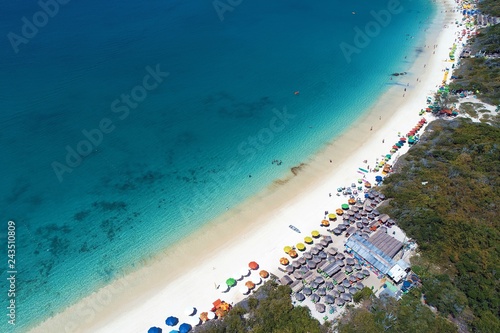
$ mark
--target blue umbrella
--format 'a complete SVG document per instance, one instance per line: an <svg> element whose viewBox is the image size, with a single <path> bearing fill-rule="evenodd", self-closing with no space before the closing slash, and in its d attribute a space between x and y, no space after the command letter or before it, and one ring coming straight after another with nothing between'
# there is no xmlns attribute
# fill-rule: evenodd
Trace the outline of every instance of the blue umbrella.
<svg viewBox="0 0 500 333"><path fill-rule="evenodd" d="M192 327L190 327L192 326L186 323L184 323L180 325L179 330L180 333L186 333L190 331Z"/></svg>
<svg viewBox="0 0 500 333"><path fill-rule="evenodd" d="M177 330L171 330L170 333L179 333L179 331Z"/></svg>
<svg viewBox="0 0 500 333"><path fill-rule="evenodd" d="M178 318L174 317L175 316L171 316L167 318L165 322L167 326L173 326L177 325L179 321Z"/></svg>
<svg viewBox="0 0 500 333"><path fill-rule="evenodd" d="M157 327L151 327L148 331L148 333L162 333L162 329Z"/></svg>

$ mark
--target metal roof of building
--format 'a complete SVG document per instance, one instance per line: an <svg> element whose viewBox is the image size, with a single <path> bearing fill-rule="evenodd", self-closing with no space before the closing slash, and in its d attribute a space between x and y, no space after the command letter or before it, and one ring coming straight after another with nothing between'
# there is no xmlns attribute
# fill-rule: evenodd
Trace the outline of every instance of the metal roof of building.
<svg viewBox="0 0 500 333"><path fill-rule="evenodd" d="M351 236L347 241L345 245L373 266L379 271L384 274L387 274L391 268L395 265L395 261L391 258L402 248L402 243L396 240L392 237L384 233L377 233L367 240L356 234ZM392 240L396 241L398 243L394 243ZM395 249L398 249L395 253ZM388 243L387 245L384 241Z"/></svg>

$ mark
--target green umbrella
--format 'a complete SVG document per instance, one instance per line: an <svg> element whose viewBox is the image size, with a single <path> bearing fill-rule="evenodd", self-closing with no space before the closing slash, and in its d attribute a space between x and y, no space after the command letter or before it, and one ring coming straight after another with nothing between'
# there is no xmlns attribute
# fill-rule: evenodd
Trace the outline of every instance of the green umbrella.
<svg viewBox="0 0 500 333"><path fill-rule="evenodd" d="M236 285L236 280L234 278L230 278L226 280L226 284L230 287L232 287Z"/></svg>
<svg viewBox="0 0 500 333"><path fill-rule="evenodd" d="M402 144L398 142L399 143L394 144L398 147L401 148L402 146Z"/></svg>
<svg viewBox="0 0 500 333"><path fill-rule="evenodd" d="M385 157L388 159L389 159L393 156L391 154L387 154Z"/></svg>
<svg viewBox="0 0 500 333"><path fill-rule="evenodd" d="M348 210L349 209L349 205L347 204L342 204L341 207L343 210Z"/></svg>

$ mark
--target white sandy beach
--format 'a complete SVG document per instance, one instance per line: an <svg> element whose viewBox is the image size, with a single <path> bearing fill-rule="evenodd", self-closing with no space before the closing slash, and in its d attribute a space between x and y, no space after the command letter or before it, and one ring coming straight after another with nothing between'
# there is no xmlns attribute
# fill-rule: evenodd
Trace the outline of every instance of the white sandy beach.
<svg viewBox="0 0 500 333"><path fill-rule="evenodd" d="M451 66L447 56L459 29L451 23L461 19L461 14L449 11L457 5L452 0L446 0L446 13L439 14L433 27L429 30L425 48L411 69L404 69L410 74L392 79L401 82L384 95L364 118L308 161L295 177L290 171L290 177L274 184L265 192L250 199L171 249L147 263L145 267L118 280L36 327L30 332L146 332L152 326L158 326L169 332L164 320L171 315L178 317L181 323L188 319L183 310L189 306L194 306L199 313L211 309L213 301L219 298L229 303L236 303L245 297L239 290L239 286L249 278L244 279L227 293L222 293L215 285L225 285L226 279L240 273L241 269L254 260L264 269L279 276L283 275L278 269L280 257L284 256L283 247L301 242L313 229L328 234L320 225L326 210L333 211L346 201L345 197L335 196L338 186L348 186L359 178L358 168L374 167L377 158L387 154L398 137L398 131L403 135L413 128L422 117L417 113L426 106L426 97L431 96L443 79L443 69ZM345 236L336 237L332 235L340 250ZM300 235L289 228L291 223L302 231ZM376 173L369 173L366 178L373 183ZM407 149L406 145L399 153L403 154ZM252 271L252 276L256 276L259 271ZM408 82L407 92L402 91ZM435 34L430 31L441 31Z"/></svg>

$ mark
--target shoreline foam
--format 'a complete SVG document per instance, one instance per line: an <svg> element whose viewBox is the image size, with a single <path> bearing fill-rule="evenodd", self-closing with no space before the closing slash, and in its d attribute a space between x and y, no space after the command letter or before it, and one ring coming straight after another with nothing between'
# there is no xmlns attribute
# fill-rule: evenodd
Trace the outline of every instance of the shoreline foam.
<svg viewBox="0 0 500 333"><path fill-rule="evenodd" d="M419 118L418 111L425 105L425 97L435 90L435 85L440 83L442 78L443 59L448 56L449 41L454 39L454 26L442 30L440 26L449 21L454 13L442 14L438 13L426 38L426 45L437 43L436 55L432 54L433 48L428 49L418 57L406 76L399 80L416 82L415 73L419 73L420 82L409 86L404 99L401 85L390 88L362 118L339 137L309 159L297 174L275 182L265 191L247 200L234 209L224 214L158 257L143 263L144 267L117 280L34 328L32 332L70 331L74 332L145 331L151 326L162 324L168 315L173 314L181 317L184 308L189 305L204 311L208 310L212 301L220 297L230 302L236 302L245 297L236 290L223 294L213 286L222 283L234 273L238 273L250 260L256 260L262 268L273 272L277 271L278 261L284 245L291 245L302 240L310 230L318 229L325 209L333 211L345 198L327 195L339 186L349 184L356 178L357 167L366 167L362 160L374 162L376 157L389 150L391 139L396 139L398 131L404 132L412 127ZM289 223L297 226L303 233L299 235L288 228ZM435 29L440 32L438 37L431 34ZM447 10L455 4L448 0Z"/></svg>

